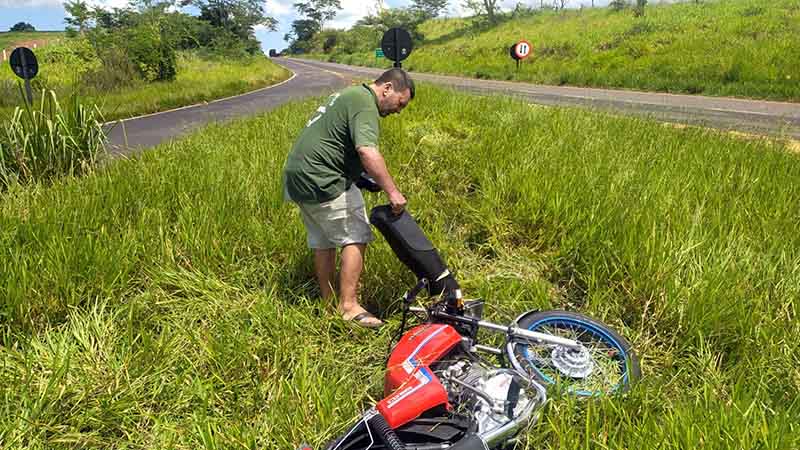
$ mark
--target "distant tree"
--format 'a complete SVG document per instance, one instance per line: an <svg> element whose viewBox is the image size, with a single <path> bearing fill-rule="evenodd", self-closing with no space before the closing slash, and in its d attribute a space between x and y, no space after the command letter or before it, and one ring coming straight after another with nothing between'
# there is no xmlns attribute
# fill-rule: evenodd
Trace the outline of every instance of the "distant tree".
<svg viewBox="0 0 800 450"><path fill-rule="evenodd" d="M477 16L483 16L485 15L490 23L496 23L497 19L496 14L499 9L498 0L463 0L462 6L471 11Z"/></svg>
<svg viewBox="0 0 800 450"><path fill-rule="evenodd" d="M616 11L620 11L626 8L627 6L626 0L611 0L608 6L613 10Z"/></svg>
<svg viewBox="0 0 800 450"><path fill-rule="evenodd" d="M200 19L205 20L218 27L224 28L243 38L254 32L255 26L260 25L271 31L277 31L278 21L265 13L263 1L257 0L182 0L181 6L194 5L200 9Z"/></svg>
<svg viewBox="0 0 800 450"><path fill-rule="evenodd" d="M199 20L210 25L208 40L218 47L225 42L229 42L232 37L240 40L249 55L261 52L260 44L255 36L255 28L260 25L271 31L277 31L278 23L276 19L266 14L264 8L265 2L261 0L180 0L178 4L182 6L192 5L200 10Z"/></svg>
<svg viewBox="0 0 800 450"><path fill-rule="evenodd" d="M411 8L422 12L425 18L428 19L437 17L447 8L448 0L412 0Z"/></svg>
<svg viewBox="0 0 800 450"><path fill-rule="evenodd" d="M645 12L645 7L647 3L647 0L636 0L636 6L633 11L635 16L638 17L644 16Z"/></svg>
<svg viewBox="0 0 800 450"><path fill-rule="evenodd" d="M341 5L340 0L306 0L304 1L296 2L293 6L298 12L304 15L307 20L315 21L320 31L326 22L332 19L336 16L337 11L341 9Z"/></svg>
<svg viewBox="0 0 800 450"><path fill-rule="evenodd" d="M123 28L129 28L135 26L139 18L140 14L136 11L130 8L114 8L109 10L99 6L95 6L92 10L91 14L96 27L109 30Z"/></svg>
<svg viewBox="0 0 800 450"><path fill-rule="evenodd" d="M293 54L303 53L310 50L311 41L316 33L321 31L317 22L310 19L297 19L292 22L291 31L284 36L284 40L290 43L288 51Z"/></svg>
<svg viewBox="0 0 800 450"><path fill-rule="evenodd" d="M12 32L30 32L35 31L35 27L32 25L26 22L19 22L10 28L11 33Z"/></svg>
<svg viewBox="0 0 800 450"><path fill-rule="evenodd" d="M399 27L407 30L415 41L419 42L423 39L423 35L418 30L419 26L425 19L425 15L422 11L412 8L389 8L385 9L375 16L371 15L366 16L356 22L356 26L364 26L372 28L378 32L382 33L391 28Z"/></svg>
<svg viewBox="0 0 800 450"><path fill-rule="evenodd" d="M76 26L78 33L84 34L87 31L91 24L92 16L92 12L87 3L82 0L72 0L64 3L65 12L70 15L63 20L68 24L68 29L75 29Z"/></svg>

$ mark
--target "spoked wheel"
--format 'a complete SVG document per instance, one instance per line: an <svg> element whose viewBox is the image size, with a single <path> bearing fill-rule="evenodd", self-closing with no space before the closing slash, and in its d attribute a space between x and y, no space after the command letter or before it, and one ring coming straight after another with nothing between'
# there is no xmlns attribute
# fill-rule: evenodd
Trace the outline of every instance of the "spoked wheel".
<svg viewBox="0 0 800 450"><path fill-rule="evenodd" d="M578 341L583 345L581 349L573 349L550 343L513 339L507 344L506 353L512 364L519 370L524 371L543 383L561 385L573 394L584 396L594 396L626 391L640 376L639 362L630 345L624 338L604 324L581 314L563 311L544 311L524 314L517 322L518 327L533 331Z"/></svg>

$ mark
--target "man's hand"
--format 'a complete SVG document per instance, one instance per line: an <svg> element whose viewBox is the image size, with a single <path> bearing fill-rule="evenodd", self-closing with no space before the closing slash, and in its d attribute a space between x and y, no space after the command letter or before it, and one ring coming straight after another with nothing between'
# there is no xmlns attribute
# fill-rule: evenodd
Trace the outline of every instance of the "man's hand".
<svg viewBox="0 0 800 450"><path fill-rule="evenodd" d="M407 202L407 200L397 188L392 178L387 169L383 158L376 148L372 147L358 147L357 150L359 154L362 164L366 171L386 193L391 207L394 214L401 214Z"/></svg>
<svg viewBox="0 0 800 450"><path fill-rule="evenodd" d="M387 194L390 205L394 214L397 215L401 214L403 211L407 202L406 198L397 190Z"/></svg>

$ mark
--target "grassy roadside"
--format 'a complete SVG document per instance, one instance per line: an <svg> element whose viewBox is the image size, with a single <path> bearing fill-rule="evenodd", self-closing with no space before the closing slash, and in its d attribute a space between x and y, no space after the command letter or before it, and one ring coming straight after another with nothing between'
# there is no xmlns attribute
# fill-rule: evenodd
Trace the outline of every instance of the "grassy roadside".
<svg viewBox="0 0 800 450"><path fill-rule="evenodd" d="M486 297L491 319L508 320L527 308L573 308L607 321L628 336L643 357L644 381L626 398L578 402L556 397L519 448L797 448L800 380L796 299L800 297L800 240L797 236L800 160L777 144L577 110L540 107L499 97L473 97L423 85L404 114L383 120L381 145L414 214L456 272L468 296ZM291 448L304 441L316 446L344 427L381 389L381 362L392 329L375 334L338 321L316 299L301 222L292 207L281 202L280 171L294 137L318 103L311 101L286 106L249 120L217 126L77 179L58 181L53 187L11 191L0 198L0 276L6 283L0 315L0 447L9 448ZM385 312L412 280L381 239L369 251L362 296ZM371 206L384 199L369 195Z"/></svg>
<svg viewBox="0 0 800 450"><path fill-rule="evenodd" d="M248 60L231 63L220 60L205 60L191 53L182 53L178 61L178 75L174 81L149 83L139 82L133 85L110 92L90 92L82 96L86 104L97 103L107 120L111 120L155 112L238 94L274 84L289 78L291 73L264 57L255 57ZM75 68L68 63L48 66L40 66L40 77L45 85L56 89L60 98L67 98L72 92L71 86L80 78ZM7 64L0 71L0 82L17 80ZM0 118L9 117L15 107L10 106L0 107ZM6 91L6 95L18 97L16 86L11 84Z"/></svg>
<svg viewBox="0 0 800 450"><path fill-rule="evenodd" d="M480 78L521 81L554 85L586 86L794 101L800 101L800 61L796 56L800 51L800 8L795 0L732 0L699 3L693 2L647 5L645 17L637 18L629 11L615 12L605 8L539 12L510 17L495 27L477 25L470 19L445 19L426 22L419 27L425 38L404 63L405 69ZM306 57L366 66L389 67L391 63L384 59L376 59L372 48L348 55L335 46L330 54L316 53ZM521 38L529 40L534 46L533 56L525 60L518 72L509 54L509 46Z"/></svg>
<svg viewBox="0 0 800 450"><path fill-rule="evenodd" d="M112 94L89 98L100 106L106 115L107 120L129 117L217 99L250 91L275 84L288 79L292 73L265 57L256 57L243 64L204 60L194 56L185 56L179 66L179 72L175 81L144 84L136 88L123 90Z"/></svg>

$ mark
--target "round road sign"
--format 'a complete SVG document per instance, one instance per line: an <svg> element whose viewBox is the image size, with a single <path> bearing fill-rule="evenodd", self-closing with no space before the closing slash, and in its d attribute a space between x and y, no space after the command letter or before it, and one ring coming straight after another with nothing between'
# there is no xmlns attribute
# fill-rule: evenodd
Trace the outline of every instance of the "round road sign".
<svg viewBox="0 0 800 450"><path fill-rule="evenodd" d="M9 60L12 70L17 76L26 80L30 80L36 76L38 72L38 62L33 52L29 49L25 47L17 47L12 53Z"/></svg>
<svg viewBox="0 0 800 450"><path fill-rule="evenodd" d="M521 40L512 46L511 51L511 55L513 59L520 60L524 59L529 56L532 51L532 46L529 42L525 40Z"/></svg>
<svg viewBox="0 0 800 450"><path fill-rule="evenodd" d="M396 62L404 60L409 56L413 48L413 46L410 34L405 30L401 28L391 28L384 33L381 42L381 48L386 58Z"/></svg>

